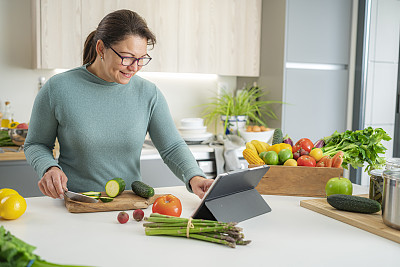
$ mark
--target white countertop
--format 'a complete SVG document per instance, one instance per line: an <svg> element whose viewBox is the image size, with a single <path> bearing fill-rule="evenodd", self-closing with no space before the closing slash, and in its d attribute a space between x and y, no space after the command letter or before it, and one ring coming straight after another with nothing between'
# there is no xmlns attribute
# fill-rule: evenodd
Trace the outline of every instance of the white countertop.
<svg viewBox="0 0 400 267"><path fill-rule="evenodd" d="M141 222L130 220L127 224L120 225L116 219L118 212L107 212L72 214L67 211L62 200L55 200L48 197L27 198L28 209L22 217L13 221L0 220L1 224L14 235L37 248L34 252L46 260L54 263L108 267L125 266L218 266L241 267L253 265L262 266L399 266L400 244L394 242L304 208L299 205L301 197L277 196L265 195L264 198L273 210L271 212L240 223L246 238L253 242L246 246L238 246L234 249L225 246L202 241L176 237L158 236L146 236ZM198 197L190 193L183 187L156 188L156 193L171 193L180 198L184 209L181 217L189 217L200 201ZM366 193L368 189L355 185L354 194ZM150 215L152 206L145 210L145 215Z"/></svg>

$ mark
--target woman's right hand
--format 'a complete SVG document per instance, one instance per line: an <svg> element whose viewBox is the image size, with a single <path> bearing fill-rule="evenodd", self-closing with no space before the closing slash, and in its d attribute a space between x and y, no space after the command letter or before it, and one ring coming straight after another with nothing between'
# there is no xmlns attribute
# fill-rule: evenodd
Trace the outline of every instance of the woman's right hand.
<svg viewBox="0 0 400 267"><path fill-rule="evenodd" d="M40 190L43 194L53 198L61 198L61 200L64 196L64 192L68 190L67 187L67 183L68 179L64 172L57 167L55 166L49 168L38 183L38 185Z"/></svg>

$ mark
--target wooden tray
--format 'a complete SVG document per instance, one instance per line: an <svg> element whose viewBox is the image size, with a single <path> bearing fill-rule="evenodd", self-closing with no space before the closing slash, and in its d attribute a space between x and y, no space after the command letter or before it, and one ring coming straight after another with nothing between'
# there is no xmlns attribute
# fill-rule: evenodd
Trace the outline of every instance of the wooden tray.
<svg viewBox="0 0 400 267"><path fill-rule="evenodd" d="M141 197L135 194L129 190L125 190L122 194L117 197L112 201L107 203L104 203L100 201L97 203L87 203L75 201L68 198L64 198L66 207L69 212L74 213L94 212L109 211L118 211L138 209L145 209L152 204L159 197L163 194L157 194L147 199ZM105 192L102 192L102 196L106 196Z"/></svg>
<svg viewBox="0 0 400 267"><path fill-rule="evenodd" d="M388 239L398 243L400 243L400 231L389 227L384 224L382 218L381 212L372 214L366 214L350 212L338 210L334 208L327 203L326 198L316 199L304 200L300 201L300 206L311 210L348 224ZM366 195L362 195L360 196L366 197Z"/></svg>
<svg viewBox="0 0 400 267"><path fill-rule="evenodd" d="M270 168L261 180L256 188L260 194L271 195L286 195L295 196L318 197L325 197L325 187L327 182L330 178L337 177L342 175L343 169L341 168L314 167L296 166L280 166L269 166ZM260 165L249 165L249 168L254 167Z"/></svg>

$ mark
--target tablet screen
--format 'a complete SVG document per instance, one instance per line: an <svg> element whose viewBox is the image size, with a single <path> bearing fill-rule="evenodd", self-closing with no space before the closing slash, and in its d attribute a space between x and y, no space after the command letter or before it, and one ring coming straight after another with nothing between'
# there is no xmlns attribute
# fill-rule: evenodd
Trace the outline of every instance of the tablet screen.
<svg viewBox="0 0 400 267"><path fill-rule="evenodd" d="M194 219L197 215L204 219L211 216L210 212L205 205L206 202L241 192L250 190L254 189L270 167L265 165L263 166L235 171L222 174L217 177L202 199L201 202L194 212L192 216Z"/></svg>

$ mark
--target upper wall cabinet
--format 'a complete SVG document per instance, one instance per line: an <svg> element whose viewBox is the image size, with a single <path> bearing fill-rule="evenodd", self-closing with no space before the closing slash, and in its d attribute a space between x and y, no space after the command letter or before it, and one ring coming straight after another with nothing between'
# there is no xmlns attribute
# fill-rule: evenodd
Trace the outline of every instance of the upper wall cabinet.
<svg viewBox="0 0 400 267"><path fill-rule="evenodd" d="M109 0L35 0L37 9L36 25L41 24L36 29L35 36L39 39L37 53L37 68L71 68L81 65L83 45L88 34L95 29L100 21L106 14L119 9L129 9L135 11L143 17L156 36L157 42L153 50L149 48L148 53L153 59L149 65L142 71L194 73L213 73L221 75L244 76L258 76L260 64L261 12L261 0L141 0L121 0L117 1ZM64 17L69 19L64 21Z"/></svg>
<svg viewBox="0 0 400 267"><path fill-rule="evenodd" d="M34 29L34 43L36 52L34 56L35 60L34 67L44 69L67 68L72 68L78 66L81 61L82 50L81 13L81 0L33 0L34 17L34 21L33 25Z"/></svg>
<svg viewBox="0 0 400 267"><path fill-rule="evenodd" d="M261 16L261 0L215 0L189 1L181 0L179 12L179 29L178 58L179 62L178 67L179 72L187 72L216 73L221 75L244 76L259 76L260 58Z"/></svg>

